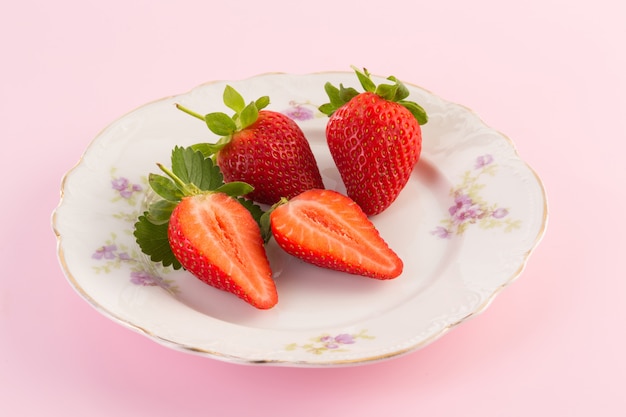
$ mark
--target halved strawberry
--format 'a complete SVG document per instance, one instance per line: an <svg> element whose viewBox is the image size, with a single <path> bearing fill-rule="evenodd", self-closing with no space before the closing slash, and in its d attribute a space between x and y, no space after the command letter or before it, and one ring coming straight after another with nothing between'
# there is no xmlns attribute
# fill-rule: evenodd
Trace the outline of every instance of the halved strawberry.
<svg viewBox="0 0 626 417"><path fill-rule="evenodd" d="M258 224L253 218L249 211L233 198L223 193L205 193L183 198L173 211L169 221L168 236L173 253L185 269L204 282L214 287L234 294L259 309L267 309L273 307L278 301L277 293Z"/></svg>
<svg viewBox="0 0 626 417"><path fill-rule="evenodd" d="M140 215L135 225L134 235L140 248L151 260L176 269L184 268L199 279L212 286L234 294L259 309L267 309L274 306L278 299L259 224L262 213L261 208L238 196L249 193L253 188L248 184L240 182L224 183L220 169L208 158L204 158L201 152L188 148L175 147L171 155L172 169L157 164L167 176L149 174L149 185L161 199L150 204L147 211Z"/></svg>
<svg viewBox="0 0 626 417"><path fill-rule="evenodd" d="M278 245L288 253L309 263L326 268L379 279L391 279L401 275L403 268L402 261L383 239L373 224L354 201L338 192L330 190L309 190L288 201L284 200L273 208L270 214L271 231Z"/></svg>

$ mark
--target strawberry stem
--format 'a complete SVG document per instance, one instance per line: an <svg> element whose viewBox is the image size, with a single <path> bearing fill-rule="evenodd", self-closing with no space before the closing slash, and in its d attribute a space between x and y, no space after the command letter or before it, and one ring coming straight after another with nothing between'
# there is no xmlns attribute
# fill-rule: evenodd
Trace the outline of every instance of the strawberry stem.
<svg viewBox="0 0 626 417"><path fill-rule="evenodd" d="M176 185L183 193L186 196L196 195L202 192L195 184L191 183L186 183L182 180L170 170L163 165L157 162L157 166L169 177L173 180Z"/></svg>
<svg viewBox="0 0 626 417"><path fill-rule="evenodd" d="M186 113L203 121L205 121L205 116L202 115L185 107L180 104L176 103L176 108Z"/></svg>

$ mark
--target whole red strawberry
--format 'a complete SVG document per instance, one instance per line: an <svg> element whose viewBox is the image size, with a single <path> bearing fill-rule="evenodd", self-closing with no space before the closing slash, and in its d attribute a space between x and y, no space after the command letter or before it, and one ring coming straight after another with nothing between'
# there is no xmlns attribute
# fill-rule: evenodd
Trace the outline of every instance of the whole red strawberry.
<svg viewBox="0 0 626 417"><path fill-rule="evenodd" d="M383 280L395 278L402 274L403 262L382 238L373 224L354 201L344 195L332 190L315 190L307 191L288 201L284 200L275 205L269 213L271 232L278 245L288 253L304 261L321 267Z"/></svg>
<svg viewBox="0 0 626 417"><path fill-rule="evenodd" d="M235 181L242 181L254 186L254 191L247 196L258 203L274 204L283 197L291 198L306 190L324 187L317 163L305 135L296 123L286 115L269 110L263 110L269 103L269 98L265 96L246 105L242 96L230 86L226 86L224 93L224 103L236 113L232 117L220 112L210 113L204 116L198 114L180 105L178 108L205 121L210 130L222 137L216 144L197 144L194 148L202 151L206 156L214 155L226 182Z"/></svg>
<svg viewBox="0 0 626 417"><path fill-rule="evenodd" d="M389 207L396 199L407 183L414 167L420 158L422 146L421 124L427 123L427 116L424 110L416 103L404 100L409 94L408 89L393 76L387 78L394 83L376 86L367 71L361 72L355 69L358 78L365 91L360 93L353 88L335 87L327 82L325 89L331 102L320 106L320 111L330 116L326 129L327 142L332 156L344 183L347 193L363 210L368 216L380 213Z"/></svg>

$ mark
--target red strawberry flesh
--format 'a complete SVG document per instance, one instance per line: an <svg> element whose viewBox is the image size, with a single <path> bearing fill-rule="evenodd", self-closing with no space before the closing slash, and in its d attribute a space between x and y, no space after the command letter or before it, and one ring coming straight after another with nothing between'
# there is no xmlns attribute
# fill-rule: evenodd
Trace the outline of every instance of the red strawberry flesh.
<svg viewBox="0 0 626 417"><path fill-rule="evenodd" d="M233 198L221 193L211 193L184 198L175 209L170 219L168 235L173 253L185 269L204 282L214 287L234 294L259 309L269 309L277 303L277 294L270 267L264 248L258 225L247 210Z"/></svg>
<svg viewBox="0 0 626 417"><path fill-rule="evenodd" d="M402 260L390 249L373 224L354 201L338 192L330 190L311 190L303 193L286 203L275 208L271 215L271 225L274 238L285 251L309 263L326 268L379 279L391 279L400 275L403 268Z"/></svg>

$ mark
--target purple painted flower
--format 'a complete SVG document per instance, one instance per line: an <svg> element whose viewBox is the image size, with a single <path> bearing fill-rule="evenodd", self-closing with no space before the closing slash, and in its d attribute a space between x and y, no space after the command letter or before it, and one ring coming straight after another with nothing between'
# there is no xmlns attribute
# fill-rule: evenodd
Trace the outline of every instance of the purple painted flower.
<svg viewBox="0 0 626 417"><path fill-rule="evenodd" d="M130 184L128 180L124 177L120 177L112 180L111 182L113 189L119 191L120 196L127 199L131 197L134 192L142 191L142 186L135 184Z"/></svg>
<svg viewBox="0 0 626 417"><path fill-rule="evenodd" d="M134 192L137 192L142 190L141 186L137 185L131 185L133 186L124 190L120 191L120 195L124 198L130 198Z"/></svg>
<svg viewBox="0 0 626 417"><path fill-rule="evenodd" d="M464 194L457 194L455 197L455 204L449 208L449 213L452 217L459 212L473 205L473 202L470 197Z"/></svg>
<svg viewBox="0 0 626 417"><path fill-rule="evenodd" d="M115 257L115 251L117 250L117 246L115 245L106 245L99 248L92 254L92 258L95 259L114 259Z"/></svg>
<svg viewBox="0 0 626 417"><path fill-rule="evenodd" d="M479 205L474 203L472 199L465 194L457 194L455 198L455 204L449 208L449 213L454 224L461 224L467 222L472 222L485 216L485 210Z"/></svg>
<svg viewBox="0 0 626 417"><path fill-rule="evenodd" d="M462 184L455 188L453 192L454 202L448 209L449 214L449 218L444 220L444 226L440 226L431 231L431 234L440 238L448 238L454 235L459 235L463 234L469 224L478 224L484 228L499 227L507 224L507 230L516 227L518 222L493 221L486 222L483 220L489 217L493 219L501 219L509 215L508 209L502 208L498 208L492 209L493 206L483 201L476 193L485 185L478 182L479 178L485 174L489 174L494 175L497 167L494 163L494 157L490 154L483 154L475 158L474 168L480 171L471 175L469 172L465 174ZM492 165L488 168L484 168L490 165Z"/></svg>
<svg viewBox="0 0 626 417"><path fill-rule="evenodd" d="M475 168L478 169L482 168L492 163L494 159L492 155L488 154L487 154L480 156L476 159Z"/></svg>
<svg viewBox="0 0 626 417"><path fill-rule="evenodd" d="M324 343L326 348L333 349L338 347L338 346L335 342L333 337L328 335L326 336L322 336L320 339L320 341Z"/></svg>
<svg viewBox="0 0 626 417"><path fill-rule="evenodd" d="M355 343L354 337L352 335L348 334L340 334L335 337L335 341L336 341L341 344L351 344Z"/></svg>
<svg viewBox="0 0 626 417"><path fill-rule="evenodd" d="M325 336L321 337L320 341L324 343L324 346L328 349L336 349L345 344L351 344L355 343L353 336L348 334L340 334L334 337L330 336Z"/></svg>
<svg viewBox="0 0 626 417"><path fill-rule="evenodd" d="M127 179L123 177L119 177L121 178L116 178L111 181L111 182L113 189L117 190L118 191L122 191L128 188L128 183L129 185L128 179Z"/></svg>
<svg viewBox="0 0 626 417"><path fill-rule="evenodd" d="M144 271L136 271L131 273L131 282L136 285L147 286L154 286L158 285L156 277Z"/></svg>
<svg viewBox="0 0 626 417"><path fill-rule="evenodd" d="M127 253L125 252L123 252L118 254L118 258L123 261L128 261L132 260L131 256Z"/></svg>
<svg viewBox="0 0 626 417"><path fill-rule="evenodd" d="M463 211L456 214L456 221L460 223L467 221L471 221L483 218L485 216L485 212L480 206L476 205L472 205L468 207Z"/></svg>
<svg viewBox="0 0 626 417"><path fill-rule="evenodd" d="M492 212L492 217L499 219L504 217L508 215L508 210L504 208L498 208Z"/></svg>
<svg viewBox="0 0 626 417"><path fill-rule="evenodd" d="M301 105L291 102L291 107L283 111L283 115L284 114L294 120L303 121L312 119L315 116L312 110Z"/></svg>
<svg viewBox="0 0 626 417"><path fill-rule="evenodd" d="M431 232L431 234L444 239L451 238L452 234L452 232L448 229L444 227L440 226L439 225L436 229Z"/></svg>

